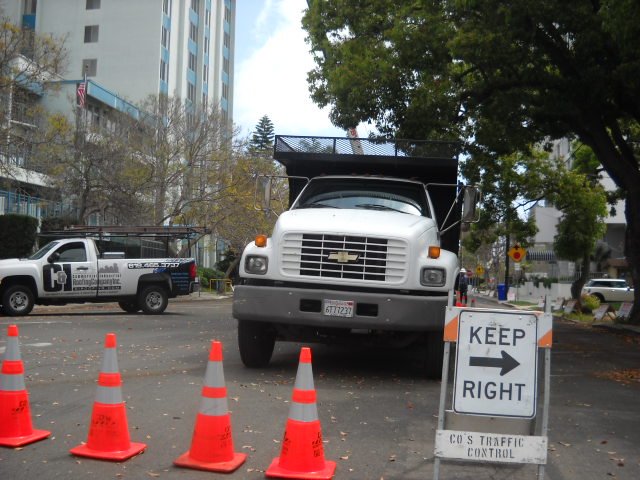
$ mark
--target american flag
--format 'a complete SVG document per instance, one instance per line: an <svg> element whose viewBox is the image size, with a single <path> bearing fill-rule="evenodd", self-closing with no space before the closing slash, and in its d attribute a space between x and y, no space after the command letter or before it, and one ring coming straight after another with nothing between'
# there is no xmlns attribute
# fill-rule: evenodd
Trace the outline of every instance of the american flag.
<svg viewBox="0 0 640 480"><path fill-rule="evenodd" d="M86 86L84 82L78 84L77 91L78 103L81 108L85 108L86 96Z"/></svg>

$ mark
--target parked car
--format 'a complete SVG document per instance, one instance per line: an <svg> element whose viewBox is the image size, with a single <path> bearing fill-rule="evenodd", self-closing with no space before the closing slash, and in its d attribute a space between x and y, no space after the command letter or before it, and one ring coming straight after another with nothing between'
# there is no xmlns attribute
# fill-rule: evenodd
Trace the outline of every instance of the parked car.
<svg viewBox="0 0 640 480"><path fill-rule="evenodd" d="M593 279L589 280L582 290L582 294L590 294L595 296L602 302L633 302L634 298L634 289L630 287L624 279L611 279L606 278L602 279Z"/></svg>

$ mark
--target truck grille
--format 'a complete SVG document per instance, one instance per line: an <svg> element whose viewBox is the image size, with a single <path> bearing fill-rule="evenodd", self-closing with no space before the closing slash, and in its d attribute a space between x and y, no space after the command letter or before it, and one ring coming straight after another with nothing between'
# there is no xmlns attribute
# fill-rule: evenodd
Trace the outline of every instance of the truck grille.
<svg viewBox="0 0 640 480"><path fill-rule="evenodd" d="M361 236L352 236L321 234L290 234L285 235L282 249L282 267L284 275L297 276L365 280L376 282L385 282L398 283L404 280L406 273L407 246L405 242L399 240Z"/></svg>

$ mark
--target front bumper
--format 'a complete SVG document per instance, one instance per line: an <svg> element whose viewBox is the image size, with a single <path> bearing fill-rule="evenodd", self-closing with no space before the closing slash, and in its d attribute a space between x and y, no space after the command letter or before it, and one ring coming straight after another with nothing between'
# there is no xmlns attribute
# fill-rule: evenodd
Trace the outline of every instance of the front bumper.
<svg viewBox="0 0 640 480"><path fill-rule="evenodd" d="M442 331L444 324L444 319L447 300L447 296L420 296L358 292L349 292L330 290L261 286L238 285L234 290L233 315L236 319L295 325L335 328L410 331ZM322 303L323 299L354 301L354 317L327 316L322 314Z"/></svg>

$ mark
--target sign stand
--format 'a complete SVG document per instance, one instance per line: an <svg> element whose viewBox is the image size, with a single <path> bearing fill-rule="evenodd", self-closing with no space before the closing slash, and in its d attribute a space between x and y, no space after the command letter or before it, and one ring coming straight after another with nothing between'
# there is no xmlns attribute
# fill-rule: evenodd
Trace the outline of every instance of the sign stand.
<svg viewBox="0 0 640 480"><path fill-rule="evenodd" d="M435 446L434 480L439 480L441 460L446 458L489 463L518 463L538 465L537 480L544 480L547 455L550 392L550 376L552 333L551 303L549 296L545 297L545 309L544 313L516 310L453 307L453 296L450 292L445 322L442 378ZM453 411L447 411L445 407L448 399L449 373L451 345L457 343L455 373L453 381ZM543 412L536 412L538 372L538 349L544 349L543 388ZM540 434L534 435L531 427L534 422Z"/></svg>

